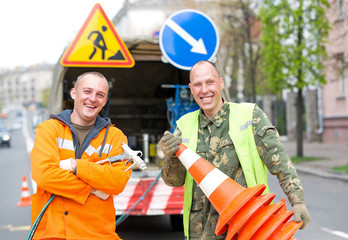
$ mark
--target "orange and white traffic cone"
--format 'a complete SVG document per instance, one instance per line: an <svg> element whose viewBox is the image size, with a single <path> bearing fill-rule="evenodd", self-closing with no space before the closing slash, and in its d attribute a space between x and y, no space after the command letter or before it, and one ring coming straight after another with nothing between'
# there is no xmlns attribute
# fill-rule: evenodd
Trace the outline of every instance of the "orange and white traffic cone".
<svg viewBox="0 0 348 240"><path fill-rule="evenodd" d="M267 186L263 184L248 188L245 188L230 178L207 161L191 150L184 145L180 143L179 150L175 153L191 175L220 215L215 232L216 235L220 235L228 229L226 239L230 240L239 239L237 240L255 239L259 240L264 239L279 239L290 240L293 235L300 227L303 223L295 223L294 221L286 223L289 218L293 215L292 211L281 210L285 202L269 205L275 196L273 193L261 195Z"/></svg>
<svg viewBox="0 0 348 240"><path fill-rule="evenodd" d="M28 185L26 178L26 176L23 176L22 181L22 185L21 198L17 205L18 206L22 207L23 206L31 206L31 204L30 195Z"/></svg>

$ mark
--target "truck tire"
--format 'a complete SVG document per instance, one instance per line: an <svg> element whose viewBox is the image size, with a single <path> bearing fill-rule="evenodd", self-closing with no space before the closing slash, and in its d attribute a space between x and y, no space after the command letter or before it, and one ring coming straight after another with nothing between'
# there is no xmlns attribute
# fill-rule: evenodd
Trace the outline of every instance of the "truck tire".
<svg viewBox="0 0 348 240"><path fill-rule="evenodd" d="M170 222L171 224L172 230L176 231L183 230L183 215L179 214L180 215L170 215Z"/></svg>

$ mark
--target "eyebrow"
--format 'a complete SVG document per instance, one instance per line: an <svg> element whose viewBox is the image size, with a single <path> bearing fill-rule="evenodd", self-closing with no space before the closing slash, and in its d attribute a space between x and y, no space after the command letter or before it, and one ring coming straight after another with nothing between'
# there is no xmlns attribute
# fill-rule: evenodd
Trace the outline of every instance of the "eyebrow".
<svg viewBox="0 0 348 240"><path fill-rule="evenodd" d="M105 96L108 94L102 91L97 91L97 94L103 94L101 95ZM94 88L88 87L83 87L82 90L94 90Z"/></svg>
<svg viewBox="0 0 348 240"><path fill-rule="evenodd" d="M101 95L105 96L107 95L107 93L100 91L96 92L99 94L103 94Z"/></svg>

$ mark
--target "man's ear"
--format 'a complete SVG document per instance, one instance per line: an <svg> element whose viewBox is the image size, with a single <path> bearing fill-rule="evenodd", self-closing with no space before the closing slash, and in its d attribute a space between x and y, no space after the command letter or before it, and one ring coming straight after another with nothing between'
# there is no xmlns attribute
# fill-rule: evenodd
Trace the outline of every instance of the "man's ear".
<svg viewBox="0 0 348 240"><path fill-rule="evenodd" d="M72 88L70 92L71 97L74 101L76 97L76 89L74 88Z"/></svg>
<svg viewBox="0 0 348 240"><path fill-rule="evenodd" d="M221 86L220 84L222 90L224 87L224 80L221 76L220 81Z"/></svg>
<svg viewBox="0 0 348 240"><path fill-rule="evenodd" d="M105 103L104 101L103 108L105 106L108 100L108 98L106 98Z"/></svg>

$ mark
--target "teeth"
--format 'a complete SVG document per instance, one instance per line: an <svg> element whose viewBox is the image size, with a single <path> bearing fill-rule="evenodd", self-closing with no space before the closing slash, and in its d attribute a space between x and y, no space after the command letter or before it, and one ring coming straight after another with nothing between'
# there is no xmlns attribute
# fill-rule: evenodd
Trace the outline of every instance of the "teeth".
<svg viewBox="0 0 348 240"><path fill-rule="evenodd" d="M91 105L86 105L86 107L93 108L94 110L95 107Z"/></svg>
<svg viewBox="0 0 348 240"><path fill-rule="evenodd" d="M211 97L205 97L207 98L202 98L203 101L206 101L211 99Z"/></svg>

